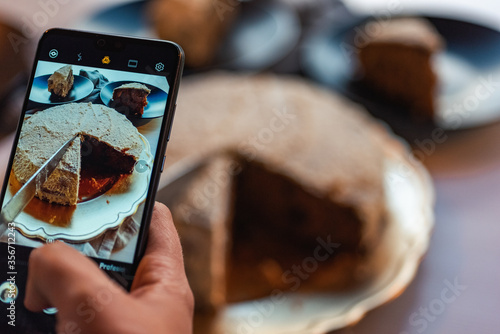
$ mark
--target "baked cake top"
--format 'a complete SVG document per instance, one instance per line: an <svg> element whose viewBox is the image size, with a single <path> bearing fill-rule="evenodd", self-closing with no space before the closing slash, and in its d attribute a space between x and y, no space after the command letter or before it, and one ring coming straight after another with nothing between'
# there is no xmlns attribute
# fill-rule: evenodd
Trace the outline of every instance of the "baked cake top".
<svg viewBox="0 0 500 334"><path fill-rule="evenodd" d="M362 216L378 216L383 204L384 145L388 142L386 131L355 104L302 80L268 75L249 76L220 73L213 73L208 75L186 78L179 94L176 124L173 129L167 161L169 165L184 159L194 159L212 156L217 151L231 151L249 161L261 162L271 171L287 176L316 196L350 204L359 208Z"/></svg>
<svg viewBox="0 0 500 334"><path fill-rule="evenodd" d="M407 17L409 18L395 18L385 21L376 21L365 23L365 31L372 31L369 28L370 25L376 25L373 29L373 33L368 34L370 43L399 43L423 48L432 52L442 49L444 45L444 41L431 23L424 19Z"/></svg>
<svg viewBox="0 0 500 334"><path fill-rule="evenodd" d="M128 84L124 84L114 89L114 90L125 89L137 89L146 91L148 94L152 91L145 85L140 83L126 83Z"/></svg>
<svg viewBox="0 0 500 334"><path fill-rule="evenodd" d="M60 79L58 80L65 79L72 74L72 67L71 65L67 65L65 66L64 66L55 71L49 78L50 79Z"/></svg>

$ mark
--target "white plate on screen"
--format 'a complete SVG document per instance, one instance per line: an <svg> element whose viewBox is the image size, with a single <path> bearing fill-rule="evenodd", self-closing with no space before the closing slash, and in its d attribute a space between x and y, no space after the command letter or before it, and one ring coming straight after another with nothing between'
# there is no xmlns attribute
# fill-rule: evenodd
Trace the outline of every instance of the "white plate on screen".
<svg viewBox="0 0 500 334"><path fill-rule="evenodd" d="M155 86L149 84L141 83L149 88L151 92L147 97L148 104L144 109L143 115L139 116L132 116L126 115L127 117L132 118L142 118L144 119L160 117L164 116L168 94L161 89ZM124 84L133 83L137 83L137 81L117 81L109 83L102 88L100 93L100 97L104 104L109 107L113 108L113 93L114 89ZM120 112L119 109L116 111Z"/></svg>
<svg viewBox="0 0 500 334"><path fill-rule="evenodd" d="M26 209L15 219L16 227L26 237L39 239L49 242L56 240L62 240L72 242L85 242L97 237L109 229L116 228L128 217L135 214L139 206L146 198L153 161L149 144L146 138L140 134L144 147L140 156L141 165L147 168L140 171L136 168L132 174L122 179L109 190L97 198L77 204L74 208L55 205L59 210L53 210L57 216L52 219L65 220L64 226L53 224L46 220L48 215L44 214L44 221L31 214L26 213ZM51 204L35 199L45 206L44 211L51 210ZM13 195L9 189L6 193L4 201L8 201Z"/></svg>
<svg viewBox="0 0 500 334"><path fill-rule="evenodd" d="M76 102L83 99L91 94L94 88L94 84L88 78L78 75L74 75L74 81L73 86L66 97L62 98L54 95L48 91L48 79L50 74L35 77L34 79L29 99L34 102L42 104L56 105L65 103Z"/></svg>

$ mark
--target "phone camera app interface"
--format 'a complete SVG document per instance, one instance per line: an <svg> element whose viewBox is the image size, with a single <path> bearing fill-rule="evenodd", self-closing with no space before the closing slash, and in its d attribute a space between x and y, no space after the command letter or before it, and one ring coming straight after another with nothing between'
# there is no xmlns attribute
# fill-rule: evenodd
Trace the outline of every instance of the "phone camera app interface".
<svg viewBox="0 0 500 334"><path fill-rule="evenodd" d="M145 202L148 192L151 173L167 102L169 87L166 77L153 74L129 72L101 67L97 68L56 62L55 61L38 61L4 200L4 206L55 153L63 147L65 151L57 167L47 180L38 183L35 196L15 219L16 229L21 233L16 233L16 245L34 248L48 242L62 240L90 257L128 264L133 262ZM102 265L118 272L124 272L124 267L107 262ZM114 60L107 55L101 62L106 65ZM132 67L137 66L138 60L131 59L127 64Z"/></svg>

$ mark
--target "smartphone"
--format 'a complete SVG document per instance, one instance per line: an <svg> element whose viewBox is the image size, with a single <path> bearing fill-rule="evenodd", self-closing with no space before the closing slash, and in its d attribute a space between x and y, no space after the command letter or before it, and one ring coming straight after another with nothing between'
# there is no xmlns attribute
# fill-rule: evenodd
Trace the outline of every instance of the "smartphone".
<svg viewBox="0 0 500 334"><path fill-rule="evenodd" d="M28 312L23 305L29 255L33 249L58 240L65 242L94 260L98 266L128 290L139 262L144 252L148 230L175 111L177 94L184 64L184 55L181 47L172 42L60 29L53 29L45 32L40 39L0 199L3 208L29 178L70 136L75 138L56 169L45 182L37 187L35 196L0 238L0 281L1 333L54 333L55 310L49 309L40 314Z"/></svg>

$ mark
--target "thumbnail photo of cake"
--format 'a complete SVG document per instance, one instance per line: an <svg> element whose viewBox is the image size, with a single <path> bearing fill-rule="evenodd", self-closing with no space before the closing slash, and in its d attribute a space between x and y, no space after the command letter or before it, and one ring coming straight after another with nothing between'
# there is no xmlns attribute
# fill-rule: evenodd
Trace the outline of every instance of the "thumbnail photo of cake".
<svg viewBox="0 0 500 334"><path fill-rule="evenodd" d="M145 83L139 81L123 80L113 81L103 87L100 93L100 98L104 104L116 110L130 119L149 119L163 116L165 108L165 102L167 99L168 95L164 89L160 88L157 84Z"/></svg>
<svg viewBox="0 0 500 334"><path fill-rule="evenodd" d="M90 95L94 89L94 84L89 78L76 74L74 66L68 65L60 66L58 63L57 68L46 71L42 74L35 76L32 87L29 99L35 103L45 105L54 105L72 102L77 102L82 100Z"/></svg>
<svg viewBox="0 0 500 334"><path fill-rule="evenodd" d="M74 80L73 71L71 65L66 65L54 72L48 79L48 91L55 95L62 98L66 97L73 86Z"/></svg>
<svg viewBox="0 0 500 334"><path fill-rule="evenodd" d="M147 96L152 92L146 85L139 83L128 83L119 86L113 90L113 95L112 100L115 108L120 109L124 109L125 113L129 115L140 116L144 115L144 109L148 104Z"/></svg>

